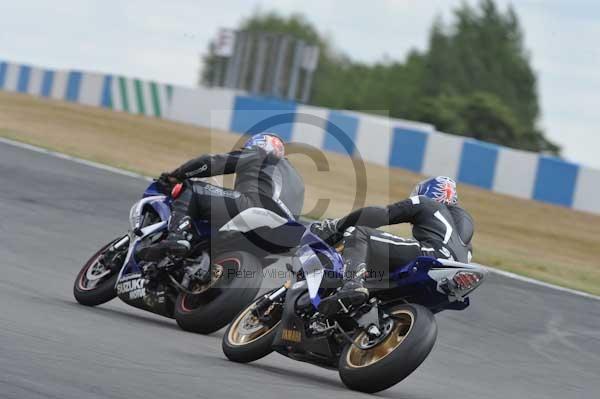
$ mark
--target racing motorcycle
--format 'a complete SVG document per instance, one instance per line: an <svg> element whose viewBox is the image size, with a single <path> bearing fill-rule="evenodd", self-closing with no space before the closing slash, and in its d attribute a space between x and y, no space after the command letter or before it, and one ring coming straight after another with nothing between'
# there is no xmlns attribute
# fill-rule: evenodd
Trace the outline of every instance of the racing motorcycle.
<svg viewBox="0 0 600 399"><path fill-rule="evenodd" d="M222 347L225 354L232 361L243 363L255 361L274 351L292 359L337 370L344 384L351 389L371 393L389 388L410 375L428 356L437 338L437 327L434 314L446 309L461 310L469 306L469 294L482 283L487 270L479 266L421 256L411 263L390 273L387 283L367 279L370 296L368 303L353 309L341 303L341 309L336 315L326 316L317 311L321 299L335 293L342 283L343 260L338 251L330 246L306 229L297 250L294 263L288 267L292 277L282 286L256 299L237 315L223 336Z"/></svg>
<svg viewBox="0 0 600 399"><path fill-rule="evenodd" d="M132 206L129 216L130 230L126 235L117 238L105 245L88 260L79 273L74 284L74 296L80 304L91 306L99 305L118 297L129 305L174 319L183 330L206 334L216 331L227 325L235 315L254 299L258 293L263 278L262 269L277 261L277 254L290 249L282 245L277 245L278 229L289 221L271 211L260 208L251 208L243 211L217 230L208 220L195 220L193 246L189 256L184 259L168 256L158 262L145 262L136 256L139 250L165 239L171 211L170 204L182 190L181 184L175 186L170 194L162 193L156 180L145 191L142 198Z"/></svg>

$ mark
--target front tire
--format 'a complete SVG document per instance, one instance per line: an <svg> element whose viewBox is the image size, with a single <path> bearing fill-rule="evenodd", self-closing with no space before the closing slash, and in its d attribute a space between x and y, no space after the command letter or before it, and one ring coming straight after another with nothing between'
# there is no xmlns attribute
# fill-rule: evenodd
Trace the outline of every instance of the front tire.
<svg viewBox="0 0 600 399"><path fill-rule="evenodd" d="M368 338L364 332L359 333L354 339L354 345L348 345L342 352L339 362L339 374L344 384L351 389L368 393L372 393L384 390L396 384L404 379L409 375L424 361L431 351L437 338L437 326L433 314L425 307L413 304L395 306L388 313L393 316L394 322L390 332L384 340L370 348L368 344ZM360 350L355 344L368 349Z"/></svg>
<svg viewBox="0 0 600 399"><path fill-rule="evenodd" d="M196 295L192 295L184 293L179 294L176 302L174 316L178 324L183 330L204 334L209 334L226 326L235 316L239 312L253 300L259 291L262 281L262 264L257 257L247 252L239 251L233 251L218 255L213 262L212 270L220 273L205 291Z"/></svg>
<svg viewBox="0 0 600 399"><path fill-rule="evenodd" d="M240 363L247 363L258 360L268 355L273 351L272 344L281 321L281 312L274 314L271 311L272 321L270 324L264 324L250 313L254 310L256 305L263 297L257 299L250 305L239 313L231 323L224 334L222 342L222 349L227 358L232 361Z"/></svg>
<svg viewBox="0 0 600 399"><path fill-rule="evenodd" d="M117 239L105 245L88 260L78 274L74 284L73 292L74 296L78 303L87 306L96 306L107 302L115 298L117 294L115 287L118 277L118 273L106 268L99 261L103 254L113 245L119 240ZM105 272L107 275L102 276Z"/></svg>

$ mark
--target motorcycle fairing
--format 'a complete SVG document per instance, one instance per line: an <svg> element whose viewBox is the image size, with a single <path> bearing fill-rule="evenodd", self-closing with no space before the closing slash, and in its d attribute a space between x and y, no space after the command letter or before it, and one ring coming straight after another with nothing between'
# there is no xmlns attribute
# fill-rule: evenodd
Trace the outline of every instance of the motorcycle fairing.
<svg viewBox="0 0 600 399"><path fill-rule="evenodd" d="M165 195L165 193L161 192L158 188L158 186L156 182L152 182L146 189L144 193L143 194L143 198L149 197L152 196Z"/></svg>
<svg viewBox="0 0 600 399"><path fill-rule="evenodd" d="M475 271L483 277L487 272L480 266L429 257L420 257L405 266L390 273L390 281L394 282L394 287L390 288L386 297L409 297L411 302L418 303L429 308L432 312L436 313L444 309L455 310L463 310L469 306L469 298L466 296L470 291L458 296L449 293L442 288L446 280L452 280L455 274L461 271Z"/></svg>
<svg viewBox="0 0 600 399"><path fill-rule="evenodd" d="M141 241L148 236L167 229L167 221L161 221L161 222L142 228L139 236L132 234L127 256L116 283L115 288L120 299L129 305L146 310L168 317L172 317L172 313L171 306L168 306L164 297L164 292L157 292L149 296L145 286L146 282L142 275L142 270L134 256Z"/></svg>
<svg viewBox="0 0 600 399"><path fill-rule="evenodd" d="M307 291L307 285L302 282L295 284L286 292L286 298L284 305L281 322L272 344L274 350L286 356L299 361L303 361L319 365L323 367L337 369L336 357L331 351L332 347L327 335L310 336L306 334L305 325L304 321L299 317L296 311L297 303Z"/></svg>
<svg viewBox="0 0 600 399"><path fill-rule="evenodd" d="M243 210L218 230L221 232L228 232L235 231L245 233L249 231L255 230L260 227L268 227L272 229L282 226L288 223L288 219L283 218L274 212L267 209L256 207Z"/></svg>
<svg viewBox="0 0 600 399"><path fill-rule="evenodd" d="M298 258L305 275L311 302L316 309L321 301L319 292L325 273L331 274L336 278L341 278L343 275L343 260L340 254L314 234L308 229L306 229L300 241L300 246L297 253ZM324 267L319 255L326 257L334 270L329 270Z"/></svg>

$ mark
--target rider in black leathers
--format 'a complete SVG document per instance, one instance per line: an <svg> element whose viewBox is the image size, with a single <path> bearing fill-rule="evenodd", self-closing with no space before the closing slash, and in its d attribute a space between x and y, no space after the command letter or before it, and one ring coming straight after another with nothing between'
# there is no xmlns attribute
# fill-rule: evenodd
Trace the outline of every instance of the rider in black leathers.
<svg viewBox="0 0 600 399"><path fill-rule="evenodd" d="M191 247L191 220L199 218L210 220L212 226L220 227L245 209L256 207L268 209L285 218L294 219L301 213L304 197L304 184L300 175L285 157L283 141L277 136L269 133L255 135L247 141L242 149L222 154L203 155L189 161L173 171L161 175L159 183L168 190L173 185L180 182L184 184L183 192L172 202L172 214L169 223L169 236L159 243L141 250L138 254L144 260L156 260L161 258L167 253L184 257ZM233 190L220 187L201 181L193 181L188 179L208 177L236 173L235 185Z"/></svg>
<svg viewBox="0 0 600 399"><path fill-rule="evenodd" d="M313 224L310 229L330 244L343 239L344 245L343 256L345 261L344 278L344 285L336 295L323 299L318 310L325 314L334 314L341 309L340 300L348 306L358 306L368 299L369 293L364 284L368 264L394 268L403 267L421 255L454 260L465 263L470 262L472 249L471 241L474 231L473 221L470 215L457 204L456 184L452 179L441 176L420 182L408 199L383 207L367 207L357 210L342 218L334 220L330 219ZM414 240L405 239L376 229L378 227L400 223L412 223Z"/></svg>

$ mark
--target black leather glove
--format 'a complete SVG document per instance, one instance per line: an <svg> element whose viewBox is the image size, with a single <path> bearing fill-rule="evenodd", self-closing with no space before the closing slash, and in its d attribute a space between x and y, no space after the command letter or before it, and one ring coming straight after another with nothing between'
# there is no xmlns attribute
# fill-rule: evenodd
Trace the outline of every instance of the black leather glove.
<svg viewBox="0 0 600 399"><path fill-rule="evenodd" d="M334 245L338 242L342 240L343 234L337 230L337 224L340 219L325 219L319 222L315 222L310 225L310 231L317 236L330 245Z"/></svg>
<svg viewBox="0 0 600 399"><path fill-rule="evenodd" d="M172 189L174 185L180 183L179 179L174 176L168 172L163 172L156 181L156 182L160 191L165 194L170 194Z"/></svg>

